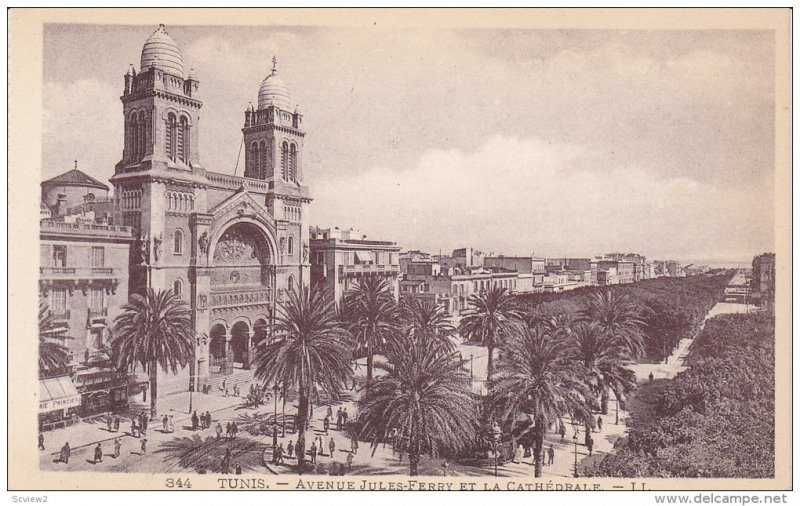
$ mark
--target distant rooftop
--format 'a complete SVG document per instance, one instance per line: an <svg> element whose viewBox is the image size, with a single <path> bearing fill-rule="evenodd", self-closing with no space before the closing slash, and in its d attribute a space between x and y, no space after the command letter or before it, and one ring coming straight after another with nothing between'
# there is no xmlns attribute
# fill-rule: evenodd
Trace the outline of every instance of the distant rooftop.
<svg viewBox="0 0 800 506"><path fill-rule="evenodd" d="M60 185L67 186L84 186L102 189L108 191L110 187L76 168L69 171L42 182L42 186Z"/></svg>

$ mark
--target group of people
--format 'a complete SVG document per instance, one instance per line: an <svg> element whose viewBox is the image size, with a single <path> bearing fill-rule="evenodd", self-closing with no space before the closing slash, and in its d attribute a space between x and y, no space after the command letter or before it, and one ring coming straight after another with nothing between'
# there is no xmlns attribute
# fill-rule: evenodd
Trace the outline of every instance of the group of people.
<svg viewBox="0 0 800 506"><path fill-rule="evenodd" d="M524 459L533 456L533 448L529 447L525 447L521 444L519 444L516 449L512 459L512 463L523 463ZM540 458L543 465L554 465L555 451L552 444L547 448L542 448ZM532 459L531 464L535 463L535 459Z"/></svg>
<svg viewBox="0 0 800 506"><path fill-rule="evenodd" d="M106 419L106 423L108 432L118 432L120 427L120 423L121 421L119 415L112 416L109 412Z"/></svg>
<svg viewBox="0 0 800 506"><path fill-rule="evenodd" d="M164 433L174 433L174 422L173 415L167 415L165 414L162 419L162 427Z"/></svg>
<svg viewBox="0 0 800 506"><path fill-rule="evenodd" d="M131 435L138 438L141 437L146 436L149 422L149 418L145 412L143 412L139 415L133 415L131 418Z"/></svg>
<svg viewBox="0 0 800 506"><path fill-rule="evenodd" d="M209 410L199 415L194 411L191 417L192 429L194 431L198 430L198 428L202 429L206 429L212 427L212 417Z"/></svg>

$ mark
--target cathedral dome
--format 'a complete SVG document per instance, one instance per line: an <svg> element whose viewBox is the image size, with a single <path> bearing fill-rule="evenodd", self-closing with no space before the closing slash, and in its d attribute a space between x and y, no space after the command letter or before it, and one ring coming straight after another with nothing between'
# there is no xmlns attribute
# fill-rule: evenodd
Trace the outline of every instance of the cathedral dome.
<svg viewBox="0 0 800 506"><path fill-rule="evenodd" d="M291 97L288 88L284 82L277 74L277 60L273 57L273 66L272 73L263 80L260 87L258 95L258 109L261 110L273 105L285 111L291 111Z"/></svg>
<svg viewBox="0 0 800 506"><path fill-rule="evenodd" d="M184 78L184 66L182 54L175 41L166 31L165 27L162 23L158 29L149 36L144 45L142 51L140 72L143 72L152 67L158 68L166 73Z"/></svg>

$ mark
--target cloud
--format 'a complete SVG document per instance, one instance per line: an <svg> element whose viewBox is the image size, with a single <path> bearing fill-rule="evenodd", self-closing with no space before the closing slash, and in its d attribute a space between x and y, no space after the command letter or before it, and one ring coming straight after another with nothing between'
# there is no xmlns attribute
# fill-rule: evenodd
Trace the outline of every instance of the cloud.
<svg viewBox="0 0 800 506"><path fill-rule="evenodd" d="M590 255L621 249L638 251L651 256L745 258L760 249L770 249L772 242L772 210L758 198L758 192L714 187L685 177L660 178L638 168L588 166L594 155L577 145L548 143L538 139L495 136L473 151L451 150L429 150L423 154L416 165L399 173L377 166L359 176L322 178L312 189L316 198L313 217L327 226L354 226L378 239L395 240L405 248L421 248L433 251L470 245L505 254Z"/></svg>

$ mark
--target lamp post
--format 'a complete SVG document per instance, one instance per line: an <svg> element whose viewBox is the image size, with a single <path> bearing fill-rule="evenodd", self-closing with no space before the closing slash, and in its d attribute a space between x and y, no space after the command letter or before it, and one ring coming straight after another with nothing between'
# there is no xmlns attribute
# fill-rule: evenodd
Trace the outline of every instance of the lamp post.
<svg viewBox="0 0 800 506"><path fill-rule="evenodd" d="M620 403L619 397L615 398L615 425L619 425L619 401Z"/></svg>
<svg viewBox="0 0 800 506"><path fill-rule="evenodd" d="M578 476L578 466L577 453L578 437L577 432L576 432L573 437L574 449L574 471L573 476L577 478Z"/></svg>
<svg viewBox="0 0 800 506"><path fill-rule="evenodd" d="M281 437L285 437L286 429L286 418L285 414L286 400L286 396L287 394L285 386L283 390L282 407L282 432Z"/></svg>
<svg viewBox="0 0 800 506"><path fill-rule="evenodd" d="M473 355L471 352L470 357L470 375L471 381L473 378Z"/></svg>
<svg viewBox="0 0 800 506"><path fill-rule="evenodd" d="M497 477L498 475L498 448L501 437L502 431L498 423L495 421L492 426L491 433L494 449L494 476Z"/></svg>
<svg viewBox="0 0 800 506"><path fill-rule="evenodd" d="M273 429L273 450L277 447L278 443L277 442L278 435L277 434L277 398L279 390L277 383L273 387L274 395L274 406Z"/></svg>

